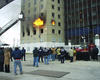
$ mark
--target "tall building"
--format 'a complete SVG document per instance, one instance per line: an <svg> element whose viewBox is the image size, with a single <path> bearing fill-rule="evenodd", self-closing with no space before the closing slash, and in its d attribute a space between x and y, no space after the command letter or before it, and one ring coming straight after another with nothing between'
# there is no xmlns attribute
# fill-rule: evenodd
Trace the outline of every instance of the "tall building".
<svg viewBox="0 0 100 80"><path fill-rule="evenodd" d="M25 20L21 21L21 35L20 33L21 41L21 46L25 47L29 53L30 52L33 50L33 47L37 47L42 46L47 47L60 46L64 46L65 42L64 33L64 1L62 0L21 0L21 10L24 15L24 19ZM39 21L37 23L42 25L35 25L35 21Z"/></svg>
<svg viewBox="0 0 100 80"><path fill-rule="evenodd" d="M13 1L14 0L0 0L0 8L4 7L5 6L9 3Z"/></svg>
<svg viewBox="0 0 100 80"><path fill-rule="evenodd" d="M80 44L84 42L84 40L87 44L93 42L94 42L94 38L96 34L99 34L100 36L100 0L64 0L65 6L65 25L66 31L65 29L66 33L65 31L66 35L66 43L70 42L69 41L73 44Z"/></svg>

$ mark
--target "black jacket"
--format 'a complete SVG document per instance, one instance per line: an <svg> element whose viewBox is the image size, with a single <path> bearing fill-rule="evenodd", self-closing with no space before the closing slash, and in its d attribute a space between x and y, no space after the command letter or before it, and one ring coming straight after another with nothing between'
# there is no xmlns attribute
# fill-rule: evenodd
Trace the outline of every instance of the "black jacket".
<svg viewBox="0 0 100 80"><path fill-rule="evenodd" d="M41 48L38 50L39 56L43 56L43 49Z"/></svg>
<svg viewBox="0 0 100 80"><path fill-rule="evenodd" d="M61 49L60 53L61 51L61 57L65 57L66 51L63 49Z"/></svg>
<svg viewBox="0 0 100 80"><path fill-rule="evenodd" d="M17 49L18 50L14 50L12 53L12 57L15 59L21 59L23 57L23 53L22 55L21 50Z"/></svg>
<svg viewBox="0 0 100 80"><path fill-rule="evenodd" d="M4 53L3 49L0 49L0 63L3 64L4 62Z"/></svg>
<svg viewBox="0 0 100 80"><path fill-rule="evenodd" d="M37 52L39 52L37 48L36 47L33 51L33 56L35 57L39 56L39 53Z"/></svg>

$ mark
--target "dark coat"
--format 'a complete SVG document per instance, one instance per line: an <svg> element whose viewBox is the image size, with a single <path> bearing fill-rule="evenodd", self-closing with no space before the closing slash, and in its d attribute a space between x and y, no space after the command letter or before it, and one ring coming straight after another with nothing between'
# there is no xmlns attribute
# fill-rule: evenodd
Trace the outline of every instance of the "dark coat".
<svg viewBox="0 0 100 80"><path fill-rule="evenodd" d="M23 53L22 55L21 50L17 49L18 50L14 50L12 53L12 57L15 59L21 59L23 57Z"/></svg>
<svg viewBox="0 0 100 80"><path fill-rule="evenodd" d="M66 51L63 49L61 49L60 54L61 52L61 57L65 57Z"/></svg>
<svg viewBox="0 0 100 80"><path fill-rule="evenodd" d="M98 55L99 50L97 49L99 48L94 47L92 51L92 56L91 54L92 59L96 59Z"/></svg>
<svg viewBox="0 0 100 80"><path fill-rule="evenodd" d="M44 56L48 56L49 55L48 51L49 50L45 48L43 51Z"/></svg>
<svg viewBox="0 0 100 80"><path fill-rule="evenodd" d="M4 53L3 49L0 49L0 63L3 64L4 62Z"/></svg>
<svg viewBox="0 0 100 80"><path fill-rule="evenodd" d="M38 57L39 56L38 49L36 47L33 51L33 55L34 57Z"/></svg>
<svg viewBox="0 0 100 80"><path fill-rule="evenodd" d="M25 49L21 49L23 50L21 51L23 55L24 56L25 56L26 50Z"/></svg>
<svg viewBox="0 0 100 80"><path fill-rule="evenodd" d="M38 50L39 56L43 56L43 49L41 48Z"/></svg>

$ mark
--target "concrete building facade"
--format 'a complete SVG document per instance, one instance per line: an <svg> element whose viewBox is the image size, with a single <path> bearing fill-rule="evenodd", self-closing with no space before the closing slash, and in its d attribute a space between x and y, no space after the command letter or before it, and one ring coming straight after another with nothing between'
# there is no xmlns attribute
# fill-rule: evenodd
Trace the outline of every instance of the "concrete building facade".
<svg viewBox="0 0 100 80"><path fill-rule="evenodd" d="M21 0L21 11L22 11L24 15L24 19L25 20L21 21L21 31L20 36L21 42L21 46L26 48L27 52L32 52L34 46L35 47L39 47L41 46L46 47L63 46L65 45L64 30L64 0ZM41 26L43 27L41 29L40 26L36 26L36 28L33 24L36 19L37 19L39 18L45 23Z"/></svg>

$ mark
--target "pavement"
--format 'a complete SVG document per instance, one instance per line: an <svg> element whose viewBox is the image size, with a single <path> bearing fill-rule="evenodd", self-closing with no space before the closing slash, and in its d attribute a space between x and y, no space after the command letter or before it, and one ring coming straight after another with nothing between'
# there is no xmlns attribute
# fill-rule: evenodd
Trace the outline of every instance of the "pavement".
<svg viewBox="0 0 100 80"><path fill-rule="evenodd" d="M19 68L17 68L18 75L14 75L13 68L13 63L12 61L10 65L11 71L10 73L0 72L0 80L100 80L100 61L78 61L71 63L70 64L69 60L66 60L64 64L62 64L58 61L57 60L55 61L51 61L50 60L49 65L45 65L45 64L41 62L39 63L39 67L34 67L32 66L33 62L33 58L32 54L28 54L27 56L26 54L26 61L22 61L23 69L23 73L21 76L19 73ZM41 71L45 70L52 71L65 72L70 74L65 74L64 76L56 78L56 77L41 75L35 74L37 75L31 73L36 71L39 70L37 71L41 70L39 71L43 70ZM45 73L40 73L43 74ZM54 73L53 75L55 75Z"/></svg>

